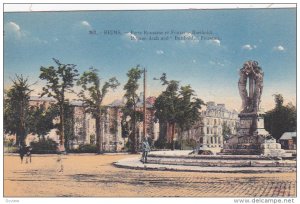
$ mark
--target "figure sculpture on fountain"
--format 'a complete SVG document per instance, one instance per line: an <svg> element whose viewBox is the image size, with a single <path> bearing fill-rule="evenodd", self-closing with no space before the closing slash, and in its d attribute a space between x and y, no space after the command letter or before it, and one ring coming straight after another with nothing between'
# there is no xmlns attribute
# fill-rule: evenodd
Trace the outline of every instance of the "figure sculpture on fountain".
<svg viewBox="0 0 300 204"><path fill-rule="evenodd" d="M259 105L260 103L263 86L263 78L264 74L262 70L258 65L258 62L254 61L247 61L240 70L239 75L240 73L240 78L238 82L238 86L240 95L242 99L242 109L241 113L257 113L259 110ZM247 87L247 80L249 84L249 92L248 94Z"/></svg>
<svg viewBox="0 0 300 204"><path fill-rule="evenodd" d="M241 111L239 115L240 120L237 135L231 138L227 143L224 148L223 152L229 153L240 154L262 154L262 155L274 157L274 156L279 157L285 155L285 151L281 149L281 145L277 143L275 139L264 129L264 115L260 108L261 97L263 88L263 80L264 74L261 68L256 61L246 61L243 65L239 72L240 77L238 83L239 94L240 94L242 101L242 106Z"/></svg>

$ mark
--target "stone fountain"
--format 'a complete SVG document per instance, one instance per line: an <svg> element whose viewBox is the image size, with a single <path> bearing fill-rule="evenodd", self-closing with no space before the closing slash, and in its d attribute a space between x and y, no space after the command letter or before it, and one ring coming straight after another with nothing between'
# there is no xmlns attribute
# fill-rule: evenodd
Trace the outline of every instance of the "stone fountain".
<svg viewBox="0 0 300 204"><path fill-rule="evenodd" d="M233 154L254 155L252 154L274 157L278 157L289 156L282 148L281 150L281 146L264 128L264 113L260 107L261 98L263 87L263 80L264 74L261 68L256 61L246 61L239 72L240 77L238 83L239 94L240 94L242 101L242 109L239 115L240 121L240 125L236 136L229 140L227 144L225 144L223 152Z"/></svg>

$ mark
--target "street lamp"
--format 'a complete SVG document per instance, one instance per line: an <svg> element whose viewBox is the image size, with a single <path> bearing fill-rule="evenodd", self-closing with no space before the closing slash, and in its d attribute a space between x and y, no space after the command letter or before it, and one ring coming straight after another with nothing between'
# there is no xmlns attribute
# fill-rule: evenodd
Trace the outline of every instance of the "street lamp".
<svg viewBox="0 0 300 204"><path fill-rule="evenodd" d="M143 130L144 140L146 137L146 73L147 71L145 67L143 71L144 75L144 87L143 102L143 112L144 116L143 121Z"/></svg>

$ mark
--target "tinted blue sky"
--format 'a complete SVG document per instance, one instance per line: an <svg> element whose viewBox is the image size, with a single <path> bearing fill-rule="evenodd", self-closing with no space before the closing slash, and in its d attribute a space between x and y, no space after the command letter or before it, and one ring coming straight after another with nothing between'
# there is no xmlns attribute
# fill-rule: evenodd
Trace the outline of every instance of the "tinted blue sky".
<svg viewBox="0 0 300 204"><path fill-rule="evenodd" d="M207 101L214 100L218 103L225 103L228 107L238 109L241 104L237 87L238 71L246 60L257 60L263 69L265 76L262 104L265 109L270 109L273 103L272 94L281 92L287 101L292 101L295 105L296 95L296 9L241 9L239 10L200 10L154 11L129 11L53 12L17 13L5 13L4 18L4 79L5 87L9 86L9 77L14 77L15 72L29 77L32 82L39 80L39 87L44 84L38 79L40 66L53 65L52 57L58 58L62 63L75 63L81 73L92 66L97 67L103 80L116 75L122 86L114 93L108 96L105 102L109 102L123 94L123 87L126 82L126 73L128 69L138 64L148 69L148 94L157 95L162 89L158 81L154 81L152 77L158 77L165 71L169 79L179 80L182 85L190 84L196 91L197 96ZM182 41L173 39L163 41L131 40L129 31L150 31L169 31L174 30L186 33L178 36L192 36L195 40ZM189 34L193 31L212 31L212 35L206 35L206 37L218 37L214 40L201 40L201 36ZM103 31L109 29L120 30L121 35L104 35ZM90 30L96 30L97 35L88 34ZM131 34L132 39L143 36L136 34ZM36 85L37 94L40 88Z"/></svg>

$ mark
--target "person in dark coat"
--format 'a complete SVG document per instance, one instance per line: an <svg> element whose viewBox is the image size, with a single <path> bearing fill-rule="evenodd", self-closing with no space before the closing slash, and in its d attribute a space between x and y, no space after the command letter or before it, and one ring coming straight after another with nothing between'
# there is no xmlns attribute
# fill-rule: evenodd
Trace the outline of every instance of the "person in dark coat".
<svg viewBox="0 0 300 204"><path fill-rule="evenodd" d="M20 145L19 150L19 154L21 161L22 164L23 162L24 155L26 154L26 152L25 147L22 145Z"/></svg>
<svg viewBox="0 0 300 204"><path fill-rule="evenodd" d="M26 159L26 163L28 163L28 157L31 164L32 159L31 161L31 153L32 149L31 146L26 146L25 150L26 152L26 157L27 155Z"/></svg>
<svg viewBox="0 0 300 204"><path fill-rule="evenodd" d="M147 158L148 154L150 151L150 146L148 142L148 138L146 137L143 142L142 145L142 159L141 159L143 163L147 163Z"/></svg>

